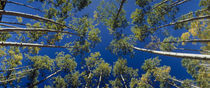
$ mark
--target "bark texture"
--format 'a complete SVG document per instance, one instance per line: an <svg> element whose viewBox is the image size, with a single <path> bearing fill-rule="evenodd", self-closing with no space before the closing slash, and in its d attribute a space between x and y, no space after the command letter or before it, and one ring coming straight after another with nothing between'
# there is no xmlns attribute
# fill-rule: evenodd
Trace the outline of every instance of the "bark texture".
<svg viewBox="0 0 210 88"><path fill-rule="evenodd" d="M185 53L180 53L172 52L160 51L147 49L135 47L131 47L134 49L141 51L152 53L166 56L169 56L183 58L190 59L205 60L210 60L210 55L195 54Z"/></svg>

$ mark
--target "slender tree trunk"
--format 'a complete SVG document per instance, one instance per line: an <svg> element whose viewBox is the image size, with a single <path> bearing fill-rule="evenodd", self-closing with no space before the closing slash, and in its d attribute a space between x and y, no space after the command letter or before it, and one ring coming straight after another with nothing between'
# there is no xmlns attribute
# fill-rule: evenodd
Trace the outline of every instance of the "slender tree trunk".
<svg viewBox="0 0 210 88"><path fill-rule="evenodd" d="M165 3L169 1L170 0L165 0L159 3L150 10L152 10L156 8Z"/></svg>
<svg viewBox="0 0 210 88"><path fill-rule="evenodd" d="M34 86L38 85L48 79L62 71L61 69L59 70L58 70L52 74L51 74L42 80L40 80L40 81L29 86L29 88L33 88Z"/></svg>
<svg viewBox="0 0 210 88"><path fill-rule="evenodd" d="M173 80L174 81L178 82L182 84L185 83L183 81L170 77L169 79ZM190 84L191 87L196 88L201 88L192 84Z"/></svg>
<svg viewBox="0 0 210 88"><path fill-rule="evenodd" d="M91 72L90 72L87 79L89 80L92 74ZM85 86L85 88L88 88L88 84L89 86L88 81Z"/></svg>
<svg viewBox="0 0 210 88"><path fill-rule="evenodd" d="M18 72L14 74L11 74L11 76L15 76L20 74L23 73L29 72L34 70L36 69L28 69L30 70L26 70L22 72ZM0 78L6 77L4 76L0 76Z"/></svg>
<svg viewBox="0 0 210 88"><path fill-rule="evenodd" d="M0 24L0 26L10 27L13 28L18 28L15 26L3 24Z"/></svg>
<svg viewBox="0 0 210 88"><path fill-rule="evenodd" d="M177 2L172 5L172 7L182 4L190 0L182 0L184 1L178 0ZM178 1L179 1L179 2L178 3ZM180 3L180 1L181 1L181 2Z"/></svg>
<svg viewBox="0 0 210 88"><path fill-rule="evenodd" d="M6 2L7 0L2 1L2 0L0 2L0 4L2 8L0 8L0 10L4 10L5 6L6 6ZM0 22L2 19L2 14L0 14Z"/></svg>
<svg viewBox="0 0 210 88"><path fill-rule="evenodd" d="M29 26L29 25L21 23L13 22L0 21L0 23L12 24L25 26Z"/></svg>
<svg viewBox="0 0 210 88"><path fill-rule="evenodd" d="M191 40L187 40L175 41L171 41L161 42L164 43L173 43L186 42L210 42L210 39L195 39Z"/></svg>
<svg viewBox="0 0 210 88"><path fill-rule="evenodd" d="M4 80L0 80L0 83L4 83L16 80L26 77L27 76L22 76L20 77L15 78Z"/></svg>
<svg viewBox="0 0 210 88"><path fill-rule="evenodd" d="M0 70L0 72L11 71L12 70L16 70L29 67L30 66L32 65L27 65L29 66L26 66L14 68L2 70Z"/></svg>
<svg viewBox="0 0 210 88"><path fill-rule="evenodd" d="M98 88L100 88L100 84L102 79L102 71L100 74L99 81L97 87Z"/></svg>
<svg viewBox="0 0 210 88"><path fill-rule="evenodd" d="M183 88L177 85L177 84L173 82L167 81L167 83L177 88Z"/></svg>
<svg viewBox="0 0 210 88"><path fill-rule="evenodd" d="M210 53L210 51L206 50L203 50L191 49L180 48L176 48L177 50L181 50L194 51L198 51L206 53Z"/></svg>
<svg viewBox="0 0 210 88"><path fill-rule="evenodd" d="M122 80L124 84L124 87L127 88L129 87L127 86L124 78L122 74L120 75Z"/></svg>
<svg viewBox="0 0 210 88"><path fill-rule="evenodd" d="M55 48L74 48L72 46L68 47L67 46L63 46L49 45L40 44L32 43L25 43L11 42L2 42L1 40L0 45L1 46L22 46L35 47L42 47Z"/></svg>
<svg viewBox="0 0 210 88"><path fill-rule="evenodd" d="M135 47L131 47L134 49L141 51L152 53L166 56L178 57L183 58L190 59L205 60L210 60L210 55L195 54L185 53L180 53L172 52L160 51L147 49Z"/></svg>
<svg viewBox="0 0 210 88"><path fill-rule="evenodd" d="M0 28L0 32L3 31L9 32L7 31L12 32L25 31L35 32L39 31L46 32L52 32L63 33L75 35L80 36L78 34L69 32L68 31L64 31L52 30L41 28Z"/></svg>
<svg viewBox="0 0 210 88"><path fill-rule="evenodd" d="M192 18L186 19L175 22L174 22L164 25L154 28L157 29L169 26L181 23L183 23L196 20L205 19L210 19L210 15L207 15L205 16L194 17Z"/></svg>
<svg viewBox="0 0 210 88"><path fill-rule="evenodd" d="M124 4L126 0L122 0L120 5L120 9L119 7L116 17L117 18L118 17L123 7L123 3Z"/></svg>
<svg viewBox="0 0 210 88"><path fill-rule="evenodd" d="M12 1L7 1L7 3L10 3L18 5L27 7L38 11L43 12L43 11L37 8L33 7L32 6L21 3Z"/></svg>
<svg viewBox="0 0 210 88"><path fill-rule="evenodd" d="M114 19L114 23L113 24L115 25L118 17L119 17L121 11L123 7L123 3L124 4L126 0L122 0L120 4L120 6L118 10L117 14Z"/></svg>
<svg viewBox="0 0 210 88"><path fill-rule="evenodd" d="M53 19L50 19L38 16L30 14L23 13L19 12L8 11L0 10L0 14L5 15L19 16L21 17L28 18L36 20L39 20L49 22L56 24L60 26L63 26L68 28L73 29L73 28L62 24L52 20Z"/></svg>

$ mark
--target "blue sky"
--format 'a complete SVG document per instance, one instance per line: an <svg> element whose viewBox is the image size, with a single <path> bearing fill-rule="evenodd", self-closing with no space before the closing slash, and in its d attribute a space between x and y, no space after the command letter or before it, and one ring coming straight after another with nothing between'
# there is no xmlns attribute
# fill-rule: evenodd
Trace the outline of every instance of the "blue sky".
<svg viewBox="0 0 210 88"><path fill-rule="evenodd" d="M171 66L171 75L177 77L175 78L182 79L191 78L191 77L182 66L181 63L181 59L179 58L170 57L166 56L162 56L144 52L138 51L136 51L133 59L128 56L123 57L126 58L128 62L128 65L134 68L138 68L139 69L139 73L140 75L144 73L140 68L145 59L152 58L159 56L159 57L162 61L161 60L161 65L164 65ZM95 48L90 51L93 52L98 52L98 50L101 54L101 58L104 58L105 61L111 64L112 64L117 60L117 56L113 54L108 50L106 49L112 39L113 36L109 33L108 29L105 28L107 27L103 25L99 25L98 27L101 31L102 42L98 44ZM198 4L200 0L192 0L189 2L187 2L179 6L180 8L180 10L176 17L178 17L191 11L195 11L195 10L199 9L199 8ZM5 10L12 11L23 12L31 14L35 14L40 15L40 12L32 10L29 8L27 8L8 3L6 6ZM101 0L92 0L92 4L87 7L77 14L78 16L81 14L88 13L90 17L93 17L93 13ZM128 4L127 2L124 6L124 8L127 14L126 16L129 22L130 20L131 22L130 15L138 6L135 5L135 0L128 0ZM67 53L68 53L68 50L66 49L45 48L44 48L40 51L40 55L48 55L53 58L55 57L55 52L63 51ZM169 29L169 30L173 35L174 36L180 36L182 32L187 31L185 30L177 30ZM11 16L3 16L3 21L8 21L13 22L18 21L13 16L11 20ZM149 42L147 41L143 42L139 42L136 46L143 47ZM131 34L130 30L131 26L129 26L123 30L129 34ZM189 43L188 48L199 48L199 45L195 46L190 44ZM35 7L41 7L38 3L36 4L29 4ZM24 3L25 0L12 0L14 1ZM24 23L25 22L29 20L23 19ZM15 41L14 39L10 39L9 41ZM69 41L64 39L62 42ZM197 52L192 52L195 53L199 53ZM78 56L77 59L80 59ZM42 13L41 16L43 16Z"/></svg>

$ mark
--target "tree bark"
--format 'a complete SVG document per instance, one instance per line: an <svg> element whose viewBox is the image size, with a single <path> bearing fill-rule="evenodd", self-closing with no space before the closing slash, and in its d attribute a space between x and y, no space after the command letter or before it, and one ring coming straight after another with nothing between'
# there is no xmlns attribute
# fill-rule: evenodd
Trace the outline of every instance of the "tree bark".
<svg viewBox="0 0 210 88"><path fill-rule="evenodd" d="M21 3L12 1L7 1L7 3L10 3L23 6L33 9L38 11L43 12L43 11L37 8L33 7L32 6Z"/></svg>
<svg viewBox="0 0 210 88"><path fill-rule="evenodd" d="M157 29L169 26L174 25L180 23L182 23L196 20L205 19L210 19L210 15L208 15L204 16L195 17L187 19L186 19L175 22L174 22L164 25L154 28L155 29Z"/></svg>
<svg viewBox="0 0 210 88"><path fill-rule="evenodd" d="M34 70L36 69L28 69L30 70L26 70L22 72L18 72L13 74L10 75L12 76L17 75L22 73L29 72ZM0 78L6 77L4 76L0 76Z"/></svg>
<svg viewBox="0 0 210 88"><path fill-rule="evenodd" d="M206 53L210 53L210 51L206 50L203 50L191 49L180 48L176 48L177 50L181 50L194 51L198 51Z"/></svg>
<svg viewBox="0 0 210 88"><path fill-rule="evenodd" d="M182 84L185 83L183 81L173 78L169 77L171 78L168 78L174 81L178 82ZM194 88L200 88L200 87L190 84L190 86L192 86Z"/></svg>
<svg viewBox="0 0 210 88"><path fill-rule="evenodd" d="M123 3L124 4L126 0L122 0L120 4L120 8L118 10L117 14L114 19L114 24L116 24L116 21L119 16L121 11L123 7Z"/></svg>
<svg viewBox="0 0 210 88"><path fill-rule="evenodd" d="M40 80L40 81L29 86L29 88L33 88L34 86L38 85L48 79L60 72L63 70L60 70L62 69L58 70L55 72L51 74L42 80Z"/></svg>
<svg viewBox="0 0 210 88"><path fill-rule="evenodd" d="M29 26L29 25L21 23L12 22L0 21L0 23L12 24L25 26Z"/></svg>
<svg viewBox="0 0 210 88"><path fill-rule="evenodd" d="M120 9L119 7L116 17L117 18L118 17L123 7L123 3L124 4L126 0L122 0L120 5Z"/></svg>
<svg viewBox="0 0 210 88"><path fill-rule="evenodd" d="M195 54L185 53L180 53L172 52L160 51L147 49L135 47L131 47L134 49L141 51L152 53L166 56L169 56L183 58L190 59L205 60L210 60L210 55Z"/></svg>
<svg viewBox="0 0 210 88"><path fill-rule="evenodd" d="M29 67L30 66L32 65L27 65L29 66L26 66L14 68L2 70L0 70L0 72L11 71L12 70L16 70Z"/></svg>
<svg viewBox="0 0 210 88"><path fill-rule="evenodd" d="M20 77L15 78L4 80L0 81L0 83L4 83L12 81L26 77L27 76L22 76Z"/></svg>
<svg viewBox="0 0 210 88"><path fill-rule="evenodd" d="M127 88L129 87L127 86L124 78L122 74L120 75L122 80L124 84L124 87Z"/></svg>
<svg viewBox="0 0 210 88"><path fill-rule="evenodd" d="M52 30L41 28L0 28L0 32L3 31L9 32L7 31L11 32L24 31L35 32L39 31L46 32L51 32L64 33L73 35L80 36L78 34L69 32L68 31L64 31Z"/></svg>
<svg viewBox="0 0 210 88"><path fill-rule="evenodd" d="M30 14L23 13L19 12L15 12L11 11L0 10L0 14L5 15L19 16L21 17L28 18L36 20L39 20L49 22L56 24L60 26L63 26L68 28L73 29L73 28L62 24L52 20L53 19L50 19L38 16Z"/></svg>
<svg viewBox="0 0 210 88"><path fill-rule="evenodd" d="M100 88L100 85L102 77L102 71L100 74L99 81L97 87L98 88Z"/></svg>
<svg viewBox="0 0 210 88"><path fill-rule="evenodd" d="M0 26L2 26L14 28L18 28L18 27L10 25L2 24L0 24Z"/></svg>
<svg viewBox="0 0 210 88"><path fill-rule="evenodd" d="M92 73L90 72L88 76L88 81L90 79ZM85 86L85 88L88 88L88 82L87 82Z"/></svg>
<svg viewBox="0 0 210 88"><path fill-rule="evenodd" d="M6 42L0 41L0 46L22 46L35 47L42 47L55 48L73 48L73 46L67 47L68 46L63 46L49 45L40 44L32 43L25 43L11 42Z"/></svg>
<svg viewBox="0 0 210 88"><path fill-rule="evenodd" d="M164 0L164 1L159 3L150 10L152 10L156 8L165 3L169 1L170 0Z"/></svg>
<svg viewBox="0 0 210 88"><path fill-rule="evenodd" d="M190 0L182 0L184 1L179 0L177 1L173 4L171 6L173 7L184 3ZM181 2L180 3L180 1L181 1Z"/></svg>

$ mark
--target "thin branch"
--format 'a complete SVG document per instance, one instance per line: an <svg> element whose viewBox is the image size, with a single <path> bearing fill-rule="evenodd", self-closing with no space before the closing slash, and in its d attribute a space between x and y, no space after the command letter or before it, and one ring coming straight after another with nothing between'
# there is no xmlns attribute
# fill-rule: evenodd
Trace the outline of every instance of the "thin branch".
<svg viewBox="0 0 210 88"><path fill-rule="evenodd" d="M48 79L60 72L63 70L60 70L62 69L58 70L55 72L51 74L42 80L40 80L40 81L29 86L29 88L33 88L34 86L38 85Z"/></svg>
<svg viewBox="0 0 210 88"><path fill-rule="evenodd" d="M78 34L69 32L68 31L64 31L52 30L41 28L0 28L0 33L1 31L6 32L4 31L9 32L7 31L12 32L24 31L35 32L39 31L46 32L52 32L63 33L75 35L80 36Z"/></svg>
<svg viewBox="0 0 210 88"><path fill-rule="evenodd" d="M33 9L38 11L43 12L43 11L37 8L33 7L32 6L21 3L12 1L7 1L7 3L10 3L23 6Z"/></svg>
<svg viewBox="0 0 210 88"><path fill-rule="evenodd" d="M134 49L141 51L152 53L166 56L178 57L183 58L191 59L204 60L210 60L210 55L195 54L185 53L178 53L174 52L160 51L147 49L135 47L131 47Z"/></svg>
<svg viewBox="0 0 210 88"><path fill-rule="evenodd" d="M22 46L35 47L42 47L55 48L73 48L73 46L67 47L69 46L63 46L49 45L40 44L32 43L25 43L11 42L5 42L1 41L0 44L0 46Z"/></svg>

